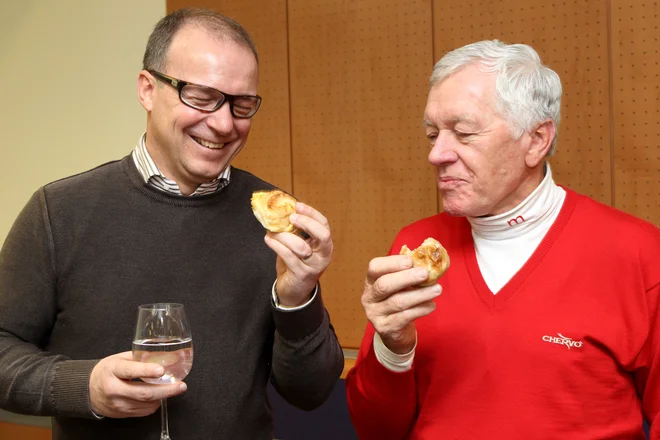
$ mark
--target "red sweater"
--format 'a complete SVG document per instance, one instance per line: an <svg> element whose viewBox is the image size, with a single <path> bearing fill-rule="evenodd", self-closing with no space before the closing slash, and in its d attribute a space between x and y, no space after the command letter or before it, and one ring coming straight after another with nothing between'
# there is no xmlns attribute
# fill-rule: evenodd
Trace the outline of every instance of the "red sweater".
<svg viewBox="0 0 660 440"><path fill-rule="evenodd" d="M468 220L443 214L423 219L401 230L389 253L397 253L403 244L416 248L427 236L437 238L448 250L452 265L440 280L444 293L436 299L437 307L432 314L417 321L418 342L412 369L403 373L390 372L377 361L373 349L373 327L368 325L355 367L349 372L346 382L350 415L361 440L438 439L643 439L642 417L651 424L651 439L660 440L660 231L654 226L569 190L560 214L532 256L496 296L488 289L478 266Z"/></svg>

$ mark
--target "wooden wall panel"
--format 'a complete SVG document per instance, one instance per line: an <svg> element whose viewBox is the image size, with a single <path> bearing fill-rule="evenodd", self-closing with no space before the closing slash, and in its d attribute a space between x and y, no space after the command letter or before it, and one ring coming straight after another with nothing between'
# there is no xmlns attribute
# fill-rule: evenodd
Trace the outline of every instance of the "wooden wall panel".
<svg viewBox="0 0 660 440"><path fill-rule="evenodd" d="M434 214L437 210L437 193L431 168L426 159L428 151L422 126L428 79L432 63L431 11L429 1L362 0L331 2L324 0L289 0L289 22L294 194L323 212L330 219L335 246L333 262L323 279L325 299L343 347L358 347L366 321L359 301L369 259L386 254L397 230L414 220Z"/></svg>
<svg viewBox="0 0 660 440"><path fill-rule="evenodd" d="M641 0L612 0L611 15L613 116L615 207L660 225L660 25L660 2Z"/></svg>
<svg viewBox="0 0 660 440"><path fill-rule="evenodd" d="M255 42L260 58L260 82L258 92L263 99L261 108L254 118L250 136L244 148L233 162L234 166L247 170L287 191L292 191L292 184L289 99L286 0L167 0L167 12L184 7L196 6L212 9L234 18L246 28Z"/></svg>
<svg viewBox="0 0 660 440"><path fill-rule="evenodd" d="M526 43L536 49L543 62L559 74L564 88L562 114L556 155L550 160L555 181L606 203L611 204L611 171L609 121L608 42L607 0L574 1L570 0L504 0L497 2L486 0L433 0L434 43L436 60L450 50L472 42L488 39L498 39L507 43Z"/></svg>
<svg viewBox="0 0 660 440"><path fill-rule="evenodd" d="M0 439L7 440L52 440L52 430L47 428L29 426L11 423L0 422Z"/></svg>
<svg viewBox="0 0 660 440"><path fill-rule="evenodd" d="M361 0L334 2L317 0L168 0L168 11L184 6L211 7L236 18L253 34L261 55L261 93L265 99L246 148L234 163L282 187L323 212L331 222L335 244L334 260L323 280L326 302L344 347L357 347L366 321L359 301L368 260L386 252L397 230L412 221L438 212L437 195L421 124L431 66L447 51L482 38L531 44L539 53L543 61L559 73L564 89L558 152L551 160L556 182L659 224L660 160L657 135L660 130L658 1L625 0L504 0L498 3L485 0Z"/></svg>

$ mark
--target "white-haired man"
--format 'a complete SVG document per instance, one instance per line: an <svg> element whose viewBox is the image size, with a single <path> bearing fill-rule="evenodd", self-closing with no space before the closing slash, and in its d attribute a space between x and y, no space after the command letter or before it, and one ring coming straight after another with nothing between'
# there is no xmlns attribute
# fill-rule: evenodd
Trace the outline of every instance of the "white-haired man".
<svg viewBox="0 0 660 440"><path fill-rule="evenodd" d="M445 213L415 222L399 231L388 256L373 259L369 264L362 301L369 322L356 365L346 378L350 414L361 440L380 439L643 439L642 418L651 425L651 438L660 440L660 231L654 226L555 184L546 157L553 154L560 114L561 84L557 74L542 64L536 52L526 45L484 41L462 47L445 55L434 67L425 113L426 133L431 145L428 161L435 167ZM451 257L451 266L436 285L415 288L428 276L427 270L414 267L410 257L397 254L403 245L415 248L429 236L441 241Z"/></svg>

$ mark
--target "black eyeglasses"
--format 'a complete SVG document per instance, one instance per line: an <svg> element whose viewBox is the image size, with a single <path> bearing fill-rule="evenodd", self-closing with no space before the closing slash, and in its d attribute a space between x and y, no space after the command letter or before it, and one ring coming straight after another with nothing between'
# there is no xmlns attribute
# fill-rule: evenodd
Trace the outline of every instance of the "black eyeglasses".
<svg viewBox="0 0 660 440"><path fill-rule="evenodd" d="M256 113L260 106L262 98L257 95L233 95L225 93L213 88L183 81L163 74L154 70L148 70L153 76L177 89L181 102L192 108L206 112L213 112L219 109L225 102L229 103L231 113L234 117L242 119L250 118Z"/></svg>

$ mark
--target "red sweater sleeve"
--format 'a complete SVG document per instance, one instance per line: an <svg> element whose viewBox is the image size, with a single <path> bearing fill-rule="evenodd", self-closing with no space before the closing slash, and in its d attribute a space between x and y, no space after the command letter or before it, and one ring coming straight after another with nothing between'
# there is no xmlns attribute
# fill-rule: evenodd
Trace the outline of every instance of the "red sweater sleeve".
<svg viewBox="0 0 660 440"><path fill-rule="evenodd" d="M651 428L650 433L650 440L660 440L660 284L647 291L647 299L649 307L648 321L649 325L648 337L644 346L637 359L635 373L636 384L642 399L642 405L644 416Z"/></svg>
<svg viewBox="0 0 660 440"><path fill-rule="evenodd" d="M416 418L416 391L414 369L401 373L392 372L380 364L374 352L373 345L374 328L368 323L361 345L356 364L349 372L346 378L347 396L349 411L352 421L360 440L380 440L384 439L399 440L405 439L410 431Z"/></svg>

